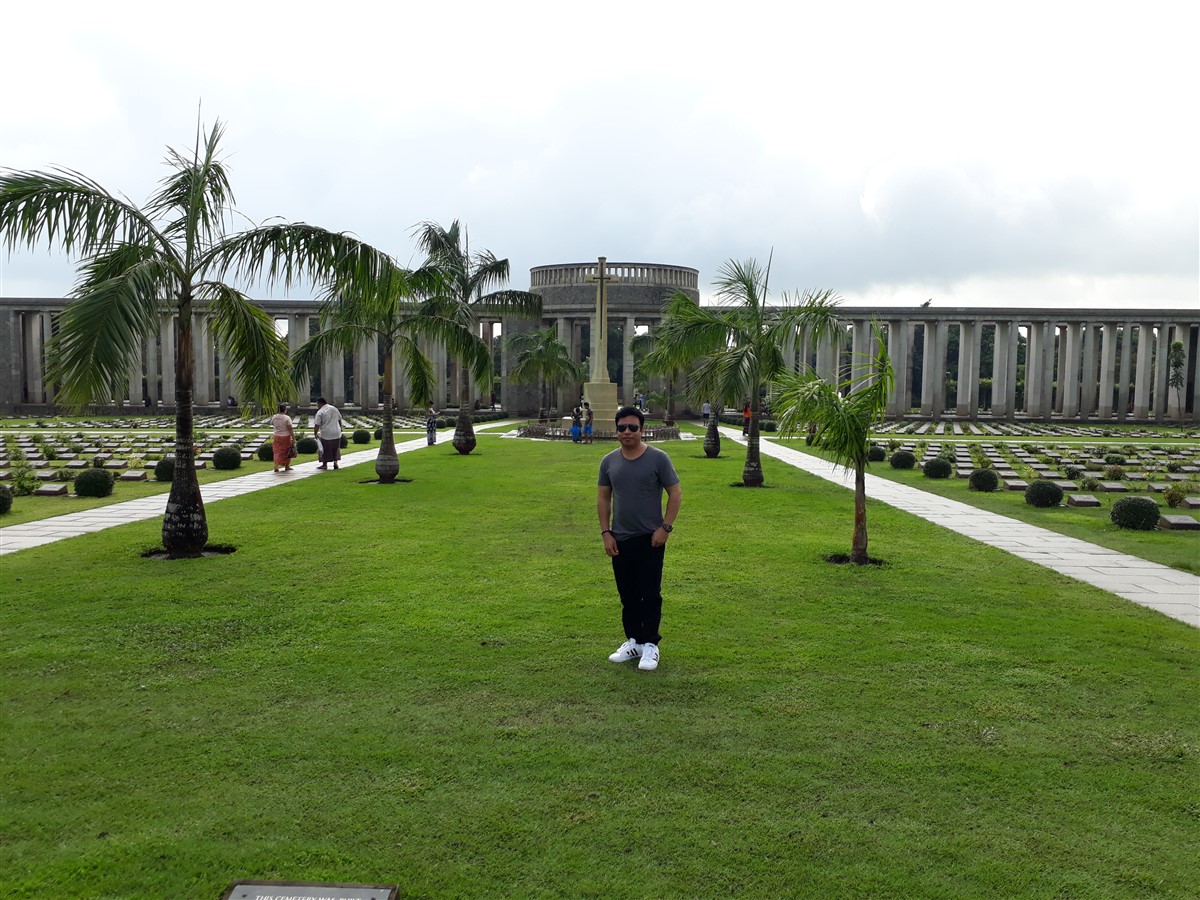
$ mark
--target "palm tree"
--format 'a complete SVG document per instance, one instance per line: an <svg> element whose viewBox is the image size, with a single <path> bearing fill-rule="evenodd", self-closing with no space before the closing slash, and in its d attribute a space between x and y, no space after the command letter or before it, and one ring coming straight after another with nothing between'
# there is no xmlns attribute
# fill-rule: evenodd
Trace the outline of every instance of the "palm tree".
<svg viewBox="0 0 1200 900"><path fill-rule="evenodd" d="M397 357L404 363L409 397L421 404L432 402L436 377L433 365L421 347L436 341L478 369L480 349L471 331L462 324L460 308L441 299L421 297L421 279L397 267L384 281L356 286L351 282L332 282L324 289L320 314L321 330L297 349L292 359L292 379L298 385L314 374L326 356L353 348L367 338L377 338L383 354L383 415L382 438L375 465L379 483L393 484L399 473L399 461L394 442L394 387L393 362Z"/></svg>
<svg viewBox="0 0 1200 900"><path fill-rule="evenodd" d="M680 291L667 300L664 319L657 330L656 348L646 357L647 366L658 371L695 364L687 393L695 403L709 397L714 406L741 406L749 397L752 415L742 480L745 486L761 486L764 482L760 453L759 411L761 387L789 369L784 351L802 328L815 339L840 333L836 312L838 301L833 291L807 292L793 299L783 294L783 304L768 305L769 262L765 269L753 260L724 262L714 283L717 307L703 307Z"/></svg>
<svg viewBox="0 0 1200 900"><path fill-rule="evenodd" d="M855 500L854 527L850 562L857 564L868 563L867 543L865 472L868 461L870 427L885 416L888 396L893 386L893 374L885 342L878 328L873 325L877 348L870 362L871 377L835 385L823 380L815 372L785 373L778 378L775 408L782 432L794 434L813 422L817 429L811 445L827 449L837 466L855 469Z"/></svg>
<svg viewBox="0 0 1200 900"><path fill-rule="evenodd" d="M571 359L569 349L558 339L555 325L551 325L545 328L512 335L507 340L509 351L514 354L514 361L509 371L509 378L516 383L542 382L541 409L549 407L547 392L549 385L581 380L585 376L586 368L582 363L577 363Z"/></svg>
<svg viewBox="0 0 1200 900"><path fill-rule="evenodd" d="M529 292L513 290L491 290L505 283L509 277L509 260L496 258L488 249L471 254L468 235L456 219L447 230L432 221L418 226L418 244L428 256L421 271L432 277L431 296L462 305L462 323L478 336L479 315L516 317L534 319L541 316L541 296ZM476 340L489 352L485 370L459 365L458 392L459 412L452 444L460 454L469 454L476 446L470 406L470 382L472 378L481 387L491 385L490 339L486 344L476 336Z"/></svg>
<svg viewBox="0 0 1200 900"><path fill-rule="evenodd" d="M175 473L163 520L163 544L170 557L198 556L207 541L208 527L193 460L194 315L205 312L212 317L214 337L227 350L236 375L250 401L268 407L289 394L286 346L275 330L272 318L224 280L229 274L249 282L261 277L285 285L338 273L349 283L385 277L392 267L390 260L347 236L302 224L275 224L228 235L234 200L226 169L217 154L223 127L218 121L202 138L199 128L193 153L185 155L168 148L167 161L171 171L142 208L74 170L0 172L0 234L8 248L37 245L41 240L82 257L78 278L51 347L51 377L60 384L58 395L67 406L79 407L109 394L110 386L125 379L143 339L158 333L161 315L170 309L179 319L175 351L176 417Z"/></svg>

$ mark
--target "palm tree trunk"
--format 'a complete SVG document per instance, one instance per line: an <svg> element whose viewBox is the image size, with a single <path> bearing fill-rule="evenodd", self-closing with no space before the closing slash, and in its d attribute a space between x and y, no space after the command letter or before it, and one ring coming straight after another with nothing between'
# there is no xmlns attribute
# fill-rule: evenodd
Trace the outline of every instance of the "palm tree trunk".
<svg viewBox="0 0 1200 900"><path fill-rule="evenodd" d="M463 455L467 455L476 447L477 441L473 428L469 397L470 391L469 371L461 361L458 365L458 393L459 411L452 443L456 450Z"/></svg>
<svg viewBox="0 0 1200 900"><path fill-rule="evenodd" d="M743 485L749 487L761 487L764 483L764 479L760 454L760 431L759 414L760 404L758 383L754 383L752 387L750 431L748 436L746 458L743 473Z"/></svg>
<svg viewBox="0 0 1200 900"><path fill-rule="evenodd" d="M393 343L390 337L385 339L384 362L382 439L375 465L378 481L382 484L393 484L399 472L398 456L395 447L393 428L394 424L393 399L394 390L393 371Z"/></svg>
<svg viewBox="0 0 1200 900"><path fill-rule="evenodd" d="M180 305L178 342L176 348L176 437L174 473L163 519L162 532L163 545L169 558L195 557L200 555L209 538L205 512L194 463L194 427L193 423L194 351L192 340L192 322L191 297L186 295Z"/></svg>
<svg viewBox="0 0 1200 900"><path fill-rule="evenodd" d="M717 407L714 403L706 429L703 446L706 457L711 458L719 458L721 447L721 440L718 426L720 414Z"/></svg>
<svg viewBox="0 0 1200 900"><path fill-rule="evenodd" d="M855 497L854 530L850 562L859 565L865 565L869 560L867 550L868 538L866 520L865 465L860 461L855 467Z"/></svg>

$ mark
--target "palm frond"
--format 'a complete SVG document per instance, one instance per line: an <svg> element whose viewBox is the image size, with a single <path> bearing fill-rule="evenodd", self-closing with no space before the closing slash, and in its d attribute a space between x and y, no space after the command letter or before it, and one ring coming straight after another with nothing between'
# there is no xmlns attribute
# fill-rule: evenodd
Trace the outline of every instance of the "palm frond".
<svg viewBox="0 0 1200 900"><path fill-rule="evenodd" d="M436 375L433 364L416 341L405 335L398 335L395 341L394 352L398 359L402 360L405 370L405 377L408 395L415 403L423 405L432 402L436 381Z"/></svg>
<svg viewBox="0 0 1200 900"><path fill-rule="evenodd" d="M67 306L59 320L59 331L50 343L51 379L60 384L59 399L66 406L79 407L107 395L112 386L123 382L140 351L142 338L158 333L160 313L167 307L162 298L169 296L178 286L172 263L158 255L153 247L131 244L122 244L85 262L72 293L76 299Z"/></svg>
<svg viewBox="0 0 1200 900"><path fill-rule="evenodd" d="M288 375L288 356L286 342L276 331L274 320L242 293L223 283L205 282L197 285L196 297L207 302L212 321L213 336L224 347L243 392L254 402L267 409L292 393Z"/></svg>
<svg viewBox="0 0 1200 900"><path fill-rule="evenodd" d="M67 252L91 256L107 253L119 244L153 244L159 253L172 254L172 248L147 215L126 198L115 196L90 178L68 169L53 169L49 171L18 172L6 171L0 174L0 235L6 248L11 250L20 246L35 247L44 240L48 246L59 247Z"/></svg>
<svg viewBox="0 0 1200 900"><path fill-rule="evenodd" d="M290 358L290 379L294 385L301 386L309 379L319 375L321 363L328 357L336 355L340 359L340 354L351 348L365 336L360 326L354 323L332 323L322 329L299 346Z"/></svg>
<svg viewBox="0 0 1200 900"><path fill-rule="evenodd" d="M479 300L471 305L476 317L507 316L524 319L540 319L542 312L542 296L534 293L517 290L500 290L484 296Z"/></svg>
<svg viewBox="0 0 1200 900"><path fill-rule="evenodd" d="M234 198L226 167L216 158L224 126L218 121L205 137L202 151L198 145L190 158L173 149L168 149L167 164L175 170L160 182L160 188L148 203L147 209L156 216L173 216L164 233L175 239L182 239L190 258L194 258L199 249L210 245L225 232L233 213Z"/></svg>

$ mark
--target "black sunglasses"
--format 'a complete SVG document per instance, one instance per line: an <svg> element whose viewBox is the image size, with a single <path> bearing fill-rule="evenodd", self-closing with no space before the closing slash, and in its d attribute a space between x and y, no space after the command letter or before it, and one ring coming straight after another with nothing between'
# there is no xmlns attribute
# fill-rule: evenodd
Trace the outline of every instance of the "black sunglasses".
<svg viewBox="0 0 1200 900"><path fill-rule="evenodd" d="M631 424L617 424L616 427L618 432L622 432L627 431L636 432L641 428L640 424L633 423Z"/></svg>

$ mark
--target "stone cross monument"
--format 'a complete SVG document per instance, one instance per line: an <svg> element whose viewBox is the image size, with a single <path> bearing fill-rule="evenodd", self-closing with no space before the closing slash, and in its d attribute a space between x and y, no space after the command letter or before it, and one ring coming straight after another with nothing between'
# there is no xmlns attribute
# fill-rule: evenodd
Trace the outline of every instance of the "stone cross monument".
<svg viewBox="0 0 1200 900"><path fill-rule="evenodd" d="M606 272L606 257L600 256L595 276L589 276L588 280L597 284L596 312L592 324L591 380L584 385L585 399L593 409L596 430L613 431L614 418L617 408L617 386L611 382L607 367L607 333L608 307L607 284L620 280Z"/></svg>

